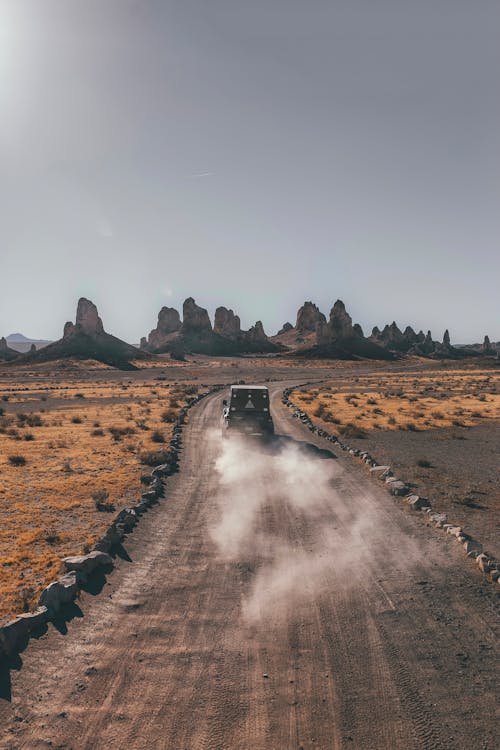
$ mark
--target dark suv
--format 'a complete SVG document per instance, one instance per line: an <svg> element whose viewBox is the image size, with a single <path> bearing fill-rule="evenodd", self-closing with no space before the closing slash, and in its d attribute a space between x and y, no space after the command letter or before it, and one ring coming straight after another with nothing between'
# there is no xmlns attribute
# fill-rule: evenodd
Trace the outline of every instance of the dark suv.
<svg viewBox="0 0 500 750"><path fill-rule="evenodd" d="M223 402L224 406L222 420L223 434L227 436L229 431L256 437L266 437L274 434L274 426L270 411L269 392L267 386L247 385L231 385L230 390L229 404L226 398Z"/></svg>

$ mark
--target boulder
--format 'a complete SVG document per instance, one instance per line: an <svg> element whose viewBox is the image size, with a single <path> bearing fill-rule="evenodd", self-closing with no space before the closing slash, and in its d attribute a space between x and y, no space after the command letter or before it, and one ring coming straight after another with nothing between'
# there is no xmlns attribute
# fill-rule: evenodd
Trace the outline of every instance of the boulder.
<svg viewBox="0 0 500 750"><path fill-rule="evenodd" d="M474 539L470 538L464 541L463 544L465 552L468 554L475 551L478 555L482 552L483 548L481 543Z"/></svg>
<svg viewBox="0 0 500 750"><path fill-rule="evenodd" d="M476 558L476 562L482 572L486 574L490 572L493 568L492 562L488 556L484 553L480 553Z"/></svg>
<svg viewBox="0 0 500 750"><path fill-rule="evenodd" d="M98 567L109 567L113 566L113 560L110 555L102 551L95 550L86 555L68 557L63 559L63 563L67 571L76 571L85 575L86 576L91 575Z"/></svg>
<svg viewBox="0 0 500 750"><path fill-rule="evenodd" d="M61 577L56 581L50 584L43 590L39 600L39 607L46 607L50 615L57 613L61 606L74 600L78 592L81 579L76 571L72 571Z"/></svg>
<svg viewBox="0 0 500 750"><path fill-rule="evenodd" d="M370 468L370 474L375 477L379 479L384 479L392 474L390 466L377 466Z"/></svg>
<svg viewBox="0 0 500 750"><path fill-rule="evenodd" d="M429 501L417 495L413 494L407 497L408 503L413 510L420 510L425 507L429 507Z"/></svg>
<svg viewBox="0 0 500 750"><path fill-rule="evenodd" d="M391 495L398 496L404 496L408 494L409 490L408 486L400 480L397 480L389 484L389 490Z"/></svg>
<svg viewBox="0 0 500 750"><path fill-rule="evenodd" d="M29 628L28 621L22 617L17 617L0 628L0 657L4 656L9 656L19 651L25 644L29 635Z"/></svg>
<svg viewBox="0 0 500 750"><path fill-rule="evenodd" d="M39 606L34 612L19 614L19 618L24 620L27 624L28 630L30 633L35 632L43 625L47 622L48 618L48 609L44 606Z"/></svg>

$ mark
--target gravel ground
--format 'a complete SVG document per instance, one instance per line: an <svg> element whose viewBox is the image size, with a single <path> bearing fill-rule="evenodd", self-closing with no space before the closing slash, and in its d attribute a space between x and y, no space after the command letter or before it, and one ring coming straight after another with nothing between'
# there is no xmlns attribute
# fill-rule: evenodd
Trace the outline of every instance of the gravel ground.
<svg viewBox="0 0 500 750"><path fill-rule="evenodd" d="M497 558L500 558L500 474L499 469L500 423L494 422L467 429L459 428L446 428L418 432L404 431L371 431L365 440L348 440L354 446L370 451L379 462L389 464L401 478L415 485L415 492L429 498L437 511L447 513L450 521L462 526L464 530L483 543L486 549ZM429 461L431 466L427 468L417 465L420 460Z"/></svg>

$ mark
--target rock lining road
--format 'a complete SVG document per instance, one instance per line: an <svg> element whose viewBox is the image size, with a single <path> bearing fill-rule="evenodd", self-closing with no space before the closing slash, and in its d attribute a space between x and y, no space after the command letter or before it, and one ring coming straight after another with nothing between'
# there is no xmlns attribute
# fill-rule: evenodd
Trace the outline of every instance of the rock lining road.
<svg viewBox="0 0 500 750"><path fill-rule="evenodd" d="M337 569L335 563L319 570L321 584L314 596L298 601L281 616L250 624L243 621L241 605L264 561L257 552L231 561L222 560L207 530L218 519L218 477L214 467L218 446L206 437L219 417L222 393L207 397L189 413L179 473L167 481L166 499L145 515L125 544L123 558L98 595L83 594L64 635L53 627L21 655L22 668L3 674L0 690L0 749L5 750L52 747L79 750L122 748L177 750L338 750L447 750L496 747L495 709L498 704L496 663L497 597L448 539L428 531L375 483L346 455L331 459L339 467L332 494L322 506L320 525L349 540L349 518L375 513L379 522L367 534L370 557L355 555ZM284 540L301 554L314 548L314 529L308 516L279 502L260 508L259 528ZM270 385L277 432L292 440L327 448L324 441L310 434L280 402L282 390L288 383ZM413 551L416 547L424 552L415 562Z"/></svg>

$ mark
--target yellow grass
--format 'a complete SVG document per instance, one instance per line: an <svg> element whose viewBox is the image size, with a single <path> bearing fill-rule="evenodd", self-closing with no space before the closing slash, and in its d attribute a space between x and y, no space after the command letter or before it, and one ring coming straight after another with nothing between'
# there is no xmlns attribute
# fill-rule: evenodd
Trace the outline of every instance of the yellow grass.
<svg viewBox="0 0 500 750"><path fill-rule="evenodd" d="M407 429L424 430L446 427L471 427L487 420L500 418L500 374L487 370L464 370L446 372L431 370L409 373L383 373L352 378L338 379L317 387L309 387L293 393L292 400L324 428L339 436L353 427L364 432L376 429L395 430Z"/></svg>
<svg viewBox="0 0 500 750"><path fill-rule="evenodd" d="M139 477L152 469L140 464L139 456L142 451L160 450L166 446L151 439L157 429L169 442L172 426L161 419L166 410L172 409L174 418L186 401L186 387L146 381L130 383L121 375L117 383L114 372L107 381L69 380L50 385L34 376L32 382L17 383L3 378L0 384L0 407L4 410L0 423L0 619L33 607L42 588L58 575L62 557L87 551L108 526L114 514L97 510L93 495L101 490L108 493L106 503L112 504L116 511L137 501L144 488ZM10 456L24 456L26 463L22 466L11 465Z"/></svg>

